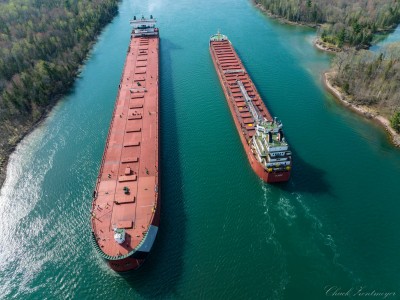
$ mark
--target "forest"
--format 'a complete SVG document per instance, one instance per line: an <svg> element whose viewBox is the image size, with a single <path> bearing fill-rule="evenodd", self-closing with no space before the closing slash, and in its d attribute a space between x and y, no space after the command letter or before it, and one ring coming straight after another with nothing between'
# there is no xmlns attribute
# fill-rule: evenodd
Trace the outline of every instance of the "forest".
<svg viewBox="0 0 400 300"><path fill-rule="evenodd" d="M333 79L333 83L340 87L346 94L351 95L351 100L354 104L372 107L391 120L391 126L400 133L400 42L389 44L380 51L376 52L365 50L356 51L355 49L339 53L335 57L333 61L333 67L336 74Z"/></svg>
<svg viewBox="0 0 400 300"><path fill-rule="evenodd" d="M374 34L390 30L400 23L400 0L337 0L333 1L327 0L255 0L257 4L261 5L270 13L293 22L304 23L310 25L318 25L318 32L322 41L332 44L340 48L346 46L350 46L358 48L364 48L369 46L373 40Z"/></svg>
<svg viewBox="0 0 400 300"><path fill-rule="evenodd" d="M379 33L387 33L394 29L400 22L400 0L339 0L335 1L325 0L254 0L271 14L292 22L318 27L317 35L321 41L330 46L344 50L337 55L333 62L335 73L334 83L344 91L356 105L364 105L375 108L375 110L389 119L393 128L400 133L400 43L394 43L384 48L382 52L376 53L366 50L372 44Z"/></svg>
<svg viewBox="0 0 400 300"><path fill-rule="evenodd" d="M12 0L10 1L0 1L0 138L0 170L3 165L7 154L29 128L39 120L57 99L71 88L80 66L87 55L92 43L104 25L108 23L118 12L118 0Z"/></svg>

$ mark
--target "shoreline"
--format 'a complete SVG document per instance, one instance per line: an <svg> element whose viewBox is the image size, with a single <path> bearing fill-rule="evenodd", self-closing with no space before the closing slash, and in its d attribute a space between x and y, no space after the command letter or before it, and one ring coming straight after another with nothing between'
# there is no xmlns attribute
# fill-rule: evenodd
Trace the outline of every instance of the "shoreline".
<svg viewBox="0 0 400 300"><path fill-rule="evenodd" d="M25 137L31 133L43 123L49 115L53 109L60 101L63 97L67 96L72 89L80 75L85 64L86 64L92 53L94 45L96 44L100 35L103 31L106 26L114 19L116 15L114 15L111 20L104 24L94 38L90 43L87 53L85 57L79 65L75 75L72 83L65 93L54 96L50 101L44 108L43 112L39 118L39 119L32 123L22 125L19 128L18 132L14 135L7 136L6 138L10 139L11 138L16 140L11 143L7 143L8 148L2 153L0 153L0 191L7 177L7 172L10 156L14 153L16 148ZM2 134L0 131L0 136Z"/></svg>
<svg viewBox="0 0 400 300"><path fill-rule="evenodd" d="M326 23L315 23L301 22L291 21L282 16L276 15L272 13L264 7L261 3L257 3L257 0L251 0L251 3L264 14L273 19L283 24L294 26L298 26L307 27L311 28L316 29ZM350 48L356 48L358 51L357 46L347 46L342 49L334 45L324 42L317 36L315 40L313 41L313 45L319 50L331 53L339 53L347 50ZM393 25L393 27L385 29L381 29L377 30L374 34L375 37L381 34L389 34L394 32L400 25ZM360 49L369 49L373 44L365 45L360 46Z"/></svg>
<svg viewBox="0 0 400 300"><path fill-rule="evenodd" d="M315 47L320 50L323 51L331 53L339 53L343 51L343 49L338 48L332 45L332 46L320 40L321 39L317 37L313 42L314 47Z"/></svg>
<svg viewBox="0 0 400 300"><path fill-rule="evenodd" d="M285 18L278 15L276 15L267 10L261 3L257 3L256 0L252 0L253 5L257 8L263 13L267 15L269 17L283 24L285 24L295 26L301 26L305 27L314 28L314 29L320 26L320 24L309 23L303 22L297 22L288 20Z"/></svg>
<svg viewBox="0 0 400 300"><path fill-rule="evenodd" d="M11 156L15 151L17 147L24 138L36 129L39 125L43 123L44 121L49 115L52 109L58 101L56 101L53 106L46 108L45 112L42 115L37 121L30 125L28 125L22 126L21 130L15 137L17 138L15 142L16 143L10 144L9 148L2 154L4 156L4 160L1 161L0 168L0 189L2 188L7 176L7 172L9 160Z"/></svg>
<svg viewBox="0 0 400 300"><path fill-rule="evenodd" d="M384 128L389 135L392 143L395 147L400 147L400 133L397 133L390 125L390 121L386 118L379 114L379 112L370 107L354 105L349 100L339 89L330 82L330 78L334 71L327 71L323 73L323 82L325 89L329 91L339 102L355 112L369 119L372 119ZM261 4L256 2L256 0L252 0L252 3L263 13L269 17L278 21L281 23L296 26L304 26L312 28L316 28L321 24L315 24L315 25L290 21L282 17L273 14L269 11ZM337 54L346 49L340 49L334 46L332 46L323 42L317 37L313 42L314 47L325 52ZM387 30L387 32L394 31L396 27Z"/></svg>
<svg viewBox="0 0 400 300"><path fill-rule="evenodd" d="M275 20L283 24L294 26L298 26L307 27L315 29L322 25L320 24L316 24L290 21L285 18L278 15L276 15L267 10L261 3L257 3L256 0L251 0L251 1L255 7L259 9L262 13ZM342 51L343 50L334 46L331 46L326 43L322 42L318 37L313 41L314 48L315 47L320 50L323 51L331 53L338 53Z"/></svg>
<svg viewBox="0 0 400 300"><path fill-rule="evenodd" d="M384 128L386 132L390 135L390 139L394 146L400 147L400 134L395 131L390 125L390 121L386 118L381 115L376 111L368 107L355 105L350 102L348 97L341 92L339 87L333 85L330 80L332 75L334 74L334 71L327 71L323 73L323 82L325 87L334 97L336 99L341 103L350 109L359 114L369 119L372 119Z"/></svg>

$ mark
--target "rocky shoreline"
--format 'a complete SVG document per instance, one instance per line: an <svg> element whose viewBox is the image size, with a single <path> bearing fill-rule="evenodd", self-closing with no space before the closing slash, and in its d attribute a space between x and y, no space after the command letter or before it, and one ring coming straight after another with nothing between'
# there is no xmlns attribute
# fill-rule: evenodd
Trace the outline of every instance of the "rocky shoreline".
<svg viewBox="0 0 400 300"><path fill-rule="evenodd" d="M354 111L368 118L373 119L386 129L385 130L391 135L391 140L395 146L400 147L400 134L395 131L390 125L390 121L386 118L378 113L379 112L369 107L365 106L361 106L352 104L349 97L342 92L339 87L332 85L331 78L334 73L333 71L328 71L323 74L323 80L325 88L338 100L343 104ZM284 24L288 24L296 26L305 26L315 28L319 26L319 24L311 24L288 21L287 19L275 15L270 12L264 8L261 4L257 3L253 0L254 5L264 13L270 17L279 21ZM342 50L333 45L328 44L324 42L320 39L316 38L313 43L316 48L323 51L334 53L338 53L342 51Z"/></svg>
<svg viewBox="0 0 400 300"><path fill-rule="evenodd" d="M384 127L386 131L390 134L391 140L395 146L400 147L400 134L395 131L390 125L390 121L388 119L381 115L375 110L369 107L352 104L349 97L345 93L341 91L340 87L334 85L331 79L335 74L332 70L324 73L323 81L326 88L334 97L347 107L360 114L367 118L375 120L379 124Z"/></svg>
<svg viewBox="0 0 400 300"><path fill-rule="evenodd" d="M272 14L270 11L266 10L264 6L261 5L263 4L258 3L254 0L252 0L253 4L261 11L271 18L277 20L282 23L285 24L296 26L303 26L312 28L316 28L320 25L318 24L313 24L301 22L297 22L291 21L288 20L283 17L276 15Z"/></svg>
<svg viewBox="0 0 400 300"><path fill-rule="evenodd" d="M341 49L333 45L328 44L322 41L318 38L317 37L314 41L314 46L320 50L328 52L337 53L338 53L342 51Z"/></svg>

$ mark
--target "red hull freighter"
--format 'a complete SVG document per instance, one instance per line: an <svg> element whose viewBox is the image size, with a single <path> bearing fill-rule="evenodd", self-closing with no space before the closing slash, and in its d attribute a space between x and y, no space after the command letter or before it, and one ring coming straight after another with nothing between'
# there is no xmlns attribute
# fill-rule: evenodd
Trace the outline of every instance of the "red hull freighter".
<svg viewBox="0 0 400 300"><path fill-rule="evenodd" d="M210 38L210 52L223 90L241 140L251 166L257 175L263 180L268 183L288 181L290 177L291 165L292 161L289 146L285 140L282 129L282 123L271 116L260 96L255 86L228 38L224 35L219 33L214 35Z"/></svg>
<svg viewBox="0 0 400 300"><path fill-rule="evenodd" d="M92 236L96 248L112 269L118 272L122 272L136 269L140 267L152 248L158 231L160 215L159 180L159 48L159 34L155 19L151 15L150 19L141 18L132 20L133 29L126 59L104 152L93 198L92 209Z"/></svg>

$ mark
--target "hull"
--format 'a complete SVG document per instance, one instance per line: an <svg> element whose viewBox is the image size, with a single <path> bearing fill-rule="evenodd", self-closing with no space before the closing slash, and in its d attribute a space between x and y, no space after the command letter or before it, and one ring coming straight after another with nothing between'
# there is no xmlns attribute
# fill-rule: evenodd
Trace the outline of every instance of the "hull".
<svg viewBox="0 0 400 300"><path fill-rule="evenodd" d="M96 249L112 269L118 272L124 272L137 269L143 264L154 244L158 231L160 215L159 180L159 85L159 43L158 30L157 35L141 36L136 36L132 34L116 101L95 190L93 194L92 211L92 238Z"/></svg>
<svg viewBox="0 0 400 300"><path fill-rule="evenodd" d="M119 261L107 261L108 264L110 268L117 272L126 272L139 269L142 264L144 263L144 259L140 260L141 259L136 259L132 257L128 257L130 258L123 259Z"/></svg>
<svg viewBox="0 0 400 300"><path fill-rule="evenodd" d="M264 182L271 183L285 182L289 180L290 178L290 171L280 172L267 172L267 171L255 158L253 153L250 148L246 145L243 146L248 149L246 149L246 153L251 166L254 171Z"/></svg>
<svg viewBox="0 0 400 300"><path fill-rule="evenodd" d="M210 53L220 82L232 116L241 141L253 171L265 182L270 183L284 182L289 180L290 176L290 170L270 172L257 160L254 154L254 150L249 146L251 138L254 134L254 120L251 120L250 115L244 108L243 101L238 100L238 94L237 89L234 89L232 83L239 78L245 83L246 89L250 91L254 104L266 120L272 121L273 119L261 98L256 88L231 44L227 39L226 41L210 42Z"/></svg>

